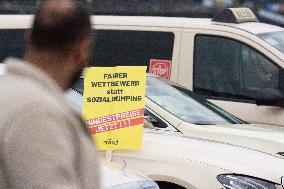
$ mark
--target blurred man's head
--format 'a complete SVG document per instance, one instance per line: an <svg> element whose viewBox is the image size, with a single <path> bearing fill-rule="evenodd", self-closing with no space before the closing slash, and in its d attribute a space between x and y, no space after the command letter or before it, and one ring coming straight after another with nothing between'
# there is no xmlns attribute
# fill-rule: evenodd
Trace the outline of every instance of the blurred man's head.
<svg viewBox="0 0 284 189"><path fill-rule="evenodd" d="M71 84L71 83L81 72L84 67L87 63L89 58L91 39L91 32L90 15L84 6L79 2L72 0L46 0L40 6L36 13L32 28L28 38L30 47L27 53L27 60L49 71L55 68L60 69L65 69L61 72L70 72L61 74L66 74L65 79L71 81L64 81ZM68 86L64 86L63 88L70 87ZM43 64L39 64L41 60Z"/></svg>
<svg viewBox="0 0 284 189"><path fill-rule="evenodd" d="M41 50L45 50L64 51L68 53L77 43L89 37L91 29L90 26L90 21L88 12L83 8L81 4L75 1L67 0L49 0L42 4L39 8L36 13L35 18L32 29L31 38L31 45L35 48Z"/></svg>

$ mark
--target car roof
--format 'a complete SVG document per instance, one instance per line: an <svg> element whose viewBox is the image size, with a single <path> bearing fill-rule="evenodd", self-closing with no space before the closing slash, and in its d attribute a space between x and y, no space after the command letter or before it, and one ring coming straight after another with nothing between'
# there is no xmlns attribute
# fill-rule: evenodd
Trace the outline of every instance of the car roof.
<svg viewBox="0 0 284 189"><path fill-rule="evenodd" d="M210 21L213 19L207 18L191 18L169 17L158 17L136 16L92 16L92 23L100 25L119 25L123 26L127 25L136 26L161 27L180 28L196 28L213 29L217 29L221 27L226 28L233 28L245 31L254 34L271 32L280 31L284 31L284 29L280 27L274 25L258 22L249 22L234 24L236 23L226 23Z"/></svg>
<svg viewBox="0 0 284 189"><path fill-rule="evenodd" d="M225 26L232 27L246 31L253 34L267 33L271 32L284 31L284 29L278 26L273 25L259 22L245 22L247 23L236 24L232 24L218 23L214 23L217 25L221 25Z"/></svg>
<svg viewBox="0 0 284 189"><path fill-rule="evenodd" d="M97 15L91 17L92 24L100 25L113 26L138 26L153 27L176 28L182 28L189 29L191 28L196 29L200 28L201 29L225 30L229 28L233 28L244 31L254 34L271 32L280 31L284 31L284 29L280 27L272 25L259 22L249 22L237 24L231 23L214 22L209 18L193 18L171 17L163 17L141 16L103 16ZM0 15L0 29L3 28L9 29L10 28L18 28L18 29L30 27L33 19L33 15Z"/></svg>
<svg viewBox="0 0 284 189"><path fill-rule="evenodd" d="M0 77L2 74L3 76L6 71L4 64L0 63Z"/></svg>
<svg viewBox="0 0 284 189"><path fill-rule="evenodd" d="M0 15L0 29L23 29L31 27L32 22L33 20L33 16L31 15Z"/></svg>

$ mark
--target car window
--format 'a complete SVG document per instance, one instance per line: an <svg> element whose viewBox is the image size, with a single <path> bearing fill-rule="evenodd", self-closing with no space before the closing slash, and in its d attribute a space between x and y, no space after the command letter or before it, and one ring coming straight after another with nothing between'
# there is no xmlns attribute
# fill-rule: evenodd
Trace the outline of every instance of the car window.
<svg viewBox="0 0 284 189"><path fill-rule="evenodd" d="M284 31L276 31L278 32L274 32L262 33L256 35L259 37L269 44L283 53L284 53Z"/></svg>
<svg viewBox="0 0 284 189"><path fill-rule="evenodd" d="M222 37L201 35L197 35L195 39L194 70L194 85L193 89L196 93L204 95L209 98L214 97L220 97L223 99L232 99L236 101L244 101L246 102L255 103L255 97L260 90L267 88L279 89L279 75L280 69L268 59L257 51L244 44L234 40Z"/></svg>
<svg viewBox="0 0 284 189"><path fill-rule="evenodd" d="M20 29L4 29L0 30L0 36L1 40L0 47L0 62L2 63L6 58L11 56L15 57L22 58L24 53L24 30Z"/></svg>
<svg viewBox="0 0 284 189"><path fill-rule="evenodd" d="M142 66L149 65L151 59L172 60L173 47L174 43L174 33L168 32L142 31L111 30L96 30L95 35L95 41L94 50L92 54L93 58L89 66L103 67L107 65L108 66Z"/></svg>
<svg viewBox="0 0 284 189"><path fill-rule="evenodd" d="M267 59L267 58L260 54L256 51L246 46L243 46L241 50L242 50L241 54L243 66L243 79L244 87L249 90L247 91L254 92L255 92L265 88L272 88L276 89L279 88L279 68ZM253 93L251 96L254 97Z"/></svg>

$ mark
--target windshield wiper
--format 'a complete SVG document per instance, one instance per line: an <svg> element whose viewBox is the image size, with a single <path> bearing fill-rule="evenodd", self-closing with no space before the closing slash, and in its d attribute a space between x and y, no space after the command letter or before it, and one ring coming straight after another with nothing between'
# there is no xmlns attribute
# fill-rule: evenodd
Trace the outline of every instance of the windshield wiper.
<svg viewBox="0 0 284 189"><path fill-rule="evenodd" d="M206 121L198 121L194 122L189 122L189 123L197 125L216 125L216 123L214 123Z"/></svg>

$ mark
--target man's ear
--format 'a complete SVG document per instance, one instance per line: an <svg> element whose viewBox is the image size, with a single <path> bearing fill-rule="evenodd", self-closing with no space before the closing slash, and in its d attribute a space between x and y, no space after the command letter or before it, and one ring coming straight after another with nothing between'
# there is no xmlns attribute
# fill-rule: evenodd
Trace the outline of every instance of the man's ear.
<svg viewBox="0 0 284 189"><path fill-rule="evenodd" d="M76 63L80 64L80 66L85 67L88 63L90 54L90 50L91 44L90 39L83 39L85 40L81 40L76 46L73 50L74 58L75 56Z"/></svg>
<svg viewBox="0 0 284 189"><path fill-rule="evenodd" d="M24 39L27 44L30 44L31 42L31 37L32 33L31 29L27 29L24 34Z"/></svg>

